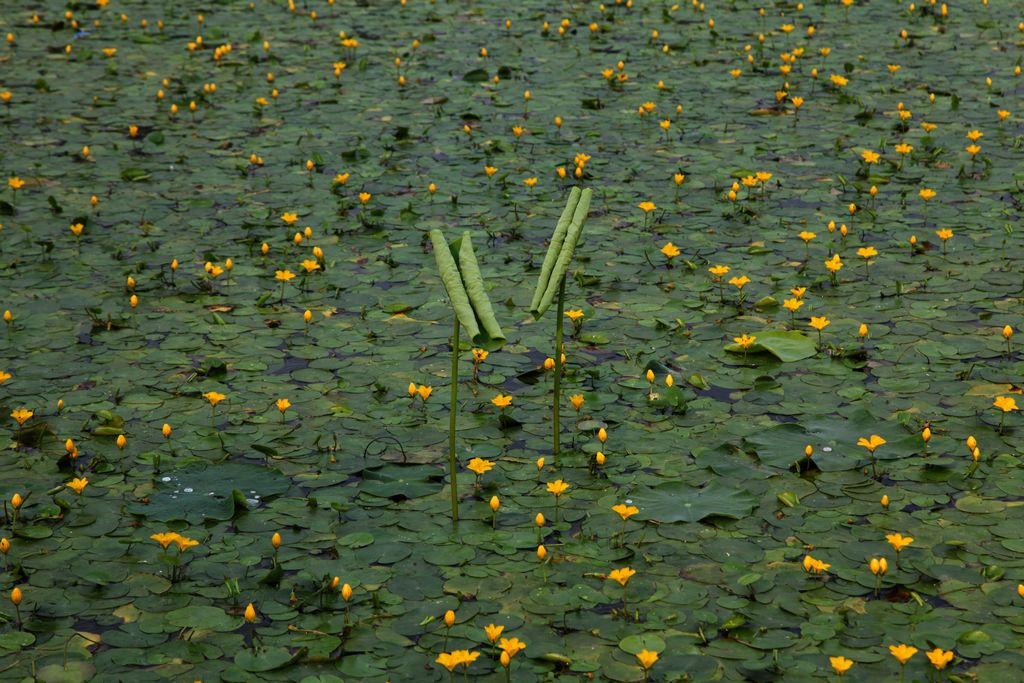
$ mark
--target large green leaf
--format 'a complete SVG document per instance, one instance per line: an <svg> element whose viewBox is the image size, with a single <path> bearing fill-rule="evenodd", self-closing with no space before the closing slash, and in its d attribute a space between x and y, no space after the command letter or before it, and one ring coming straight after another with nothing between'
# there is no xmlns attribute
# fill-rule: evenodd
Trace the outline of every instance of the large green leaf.
<svg viewBox="0 0 1024 683"><path fill-rule="evenodd" d="M649 519L660 522L698 522L710 517L717 516L739 519L750 513L757 499L745 489L735 487L715 478L703 488L696 488L684 482L670 482L657 486L646 493L634 496L634 504L640 508L638 518Z"/></svg>
<svg viewBox="0 0 1024 683"><path fill-rule="evenodd" d="M808 337L801 332L793 330L789 331L770 330L755 334L757 340L745 350L737 344L730 344L725 347L726 351L741 354L746 353L769 352L783 362L793 362L814 356L817 352L816 341Z"/></svg>

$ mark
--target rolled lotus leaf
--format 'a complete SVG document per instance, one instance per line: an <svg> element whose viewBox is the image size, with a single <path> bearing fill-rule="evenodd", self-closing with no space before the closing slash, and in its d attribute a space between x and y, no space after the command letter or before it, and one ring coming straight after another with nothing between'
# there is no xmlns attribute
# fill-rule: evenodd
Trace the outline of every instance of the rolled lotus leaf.
<svg viewBox="0 0 1024 683"><path fill-rule="evenodd" d="M540 304L549 287L552 271L562 250L562 246L581 194L579 187L575 185L571 190L566 206L558 221L554 232L550 240L548 249L544 259L530 306L530 310L534 315L538 319L543 312L538 313Z"/></svg>
<svg viewBox="0 0 1024 683"><path fill-rule="evenodd" d="M495 317L485 290L468 233L451 243L447 243L440 230L432 230L430 234L438 270L455 314L466 334L473 344L487 350L494 350L501 347L506 340ZM463 269L456 260L456 255L463 262Z"/></svg>
<svg viewBox="0 0 1024 683"><path fill-rule="evenodd" d="M575 207L571 221L567 229L554 265L551 271L547 286L538 305L530 308L535 319L539 319L552 303L571 263L577 243L582 232L584 222L588 214L593 191L588 188L580 193L579 200Z"/></svg>
<svg viewBox="0 0 1024 683"><path fill-rule="evenodd" d="M475 314L477 323L482 330L478 338L473 338L473 343L487 350L494 350L501 347L506 340L494 313L486 291L472 244L469 232L465 232L459 245L458 261L464 287Z"/></svg>

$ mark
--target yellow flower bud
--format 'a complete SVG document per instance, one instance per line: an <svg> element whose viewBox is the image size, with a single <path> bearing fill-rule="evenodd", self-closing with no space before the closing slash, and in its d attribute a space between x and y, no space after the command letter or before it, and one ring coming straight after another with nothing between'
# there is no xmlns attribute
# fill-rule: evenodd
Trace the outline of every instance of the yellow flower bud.
<svg viewBox="0 0 1024 683"><path fill-rule="evenodd" d="M170 424L164 423L162 427L162 435L166 438L170 438L172 432L172 428Z"/></svg>
<svg viewBox="0 0 1024 683"><path fill-rule="evenodd" d="M126 438L124 434L119 434L116 440L116 444L119 449L123 450L126 446L127 442Z"/></svg>
<svg viewBox="0 0 1024 683"><path fill-rule="evenodd" d="M541 513L539 511L535 517L535 522L536 526L541 527L545 526L545 516Z"/></svg>
<svg viewBox="0 0 1024 683"><path fill-rule="evenodd" d="M881 499L881 504L883 508L888 508L889 504L889 498L886 493Z"/></svg>
<svg viewBox="0 0 1024 683"><path fill-rule="evenodd" d="M546 558L547 554L546 548L542 544L537 547L536 553L539 559L543 561Z"/></svg>
<svg viewBox="0 0 1024 683"><path fill-rule="evenodd" d="M446 626L450 627L454 624L456 619L456 613L452 610L447 610L444 616L444 622Z"/></svg>
<svg viewBox="0 0 1024 683"><path fill-rule="evenodd" d="M281 536L279 532L275 532L272 536L271 543L272 547L276 550L281 546L282 540Z"/></svg>
<svg viewBox="0 0 1024 683"><path fill-rule="evenodd" d="M497 512L500 506L500 500L496 495L491 497L489 504L490 507L493 512Z"/></svg>
<svg viewBox="0 0 1024 683"><path fill-rule="evenodd" d="M10 600L15 606L19 606L22 602L23 596L21 589L17 587L12 589L10 596Z"/></svg>
<svg viewBox="0 0 1024 683"><path fill-rule="evenodd" d="M245 609L244 616L245 620L249 623L254 623L256 619L256 611L252 603L248 603L247 607Z"/></svg>
<svg viewBox="0 0 1024 683"><path fill-rule="evenodd" d="M599 466L603 466L605 464L606 458L603 452L598 451L595 456L595 461Z"/></svg>
<svg viewBox="0 0 1024 683"><path fill-rule="evenodd" d="M344 583L341 589L341 594L343 598L346 602L350 600L352 596L352 588L348 583Z"/></svg>
<svg viewBox="0 0 1024 683"><path fill-rule="evenodd" d="M21 507L23 503L23 499L20 493L14 493L11 499L11 504L13 509L17 510Z"/></svg>

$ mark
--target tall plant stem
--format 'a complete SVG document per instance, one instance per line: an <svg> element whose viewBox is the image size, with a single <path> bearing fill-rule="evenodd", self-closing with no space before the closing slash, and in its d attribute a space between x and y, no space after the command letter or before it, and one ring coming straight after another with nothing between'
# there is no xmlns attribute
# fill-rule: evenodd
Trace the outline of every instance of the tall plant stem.
<svg viewBox="0 0 1024 683"><path fill-rule="evenodd" d="M563 279L559 285L556 309L555 357L553 410L553 458L558 458L560 451L560 403L562 368L563 325L565 280Z"/></svg>
<svg viewBox="0 0 1024 683"><path fill-rule="evenodd" d="M449 462L452 518L453 528L457 526L459 518L458 511L458 500L456 470L456 449L455 445L456 433L458 382L458 360L460 341L460 323L456 314L454 321L452 340L450 412L449 419Z"/></svg>

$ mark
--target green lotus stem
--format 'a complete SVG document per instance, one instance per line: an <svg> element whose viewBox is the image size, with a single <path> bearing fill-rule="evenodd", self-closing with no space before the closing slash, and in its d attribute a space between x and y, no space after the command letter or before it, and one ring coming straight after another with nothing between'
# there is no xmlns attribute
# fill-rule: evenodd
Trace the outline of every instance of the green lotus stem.
<svg viewBox="0 0 1024 683"><path fill-rule="evenodd" d="M453 528L458 526L458 501L456 467L456 418L458 383L458 360L461 328L465 328L468 337L473 344L490 351L500 348L506 340L490 304L468 232L449 244L439 230L430 231L438 271L455 314L453 326L451 370L451 390L449 424L449 466Z"/></svg>
<svg viewBox="0 0 1024 683"><path fill-rule="evenodd" d="M561 392L562 360L564 304L564 298L565 282L563 278L559 285L557 304L555 343L555 370L553 395L553 458L558 458L560 451L560 400Z"/></svg>
<svg viewBox="0 0 1024 683"><path fill-rule="evenodd" d="M578 187L573 187L563 211L557 223L544 259L530 306L530 311L535 320L539 320L553 303L557 303L557 311L555 349L555 371L553 405L553 457L558 457L560 450L560 402L561 390L564 300L565 290L565 277L573 257L576 245L582 232L583 225L588 213L593 190L582 190Z"/></svg>
<svg viewBox="0 0 1024 683"><path fill-rule="evenodd" d="M455 440L456 430L458 382L458 353L460 341L460 325L459 318L456 314L454 320L452 342L450 410L449 421L449 466L451 497L451 505L453 526L457 526L458 520L458 501L456 467L456 455Z"/></svg>

